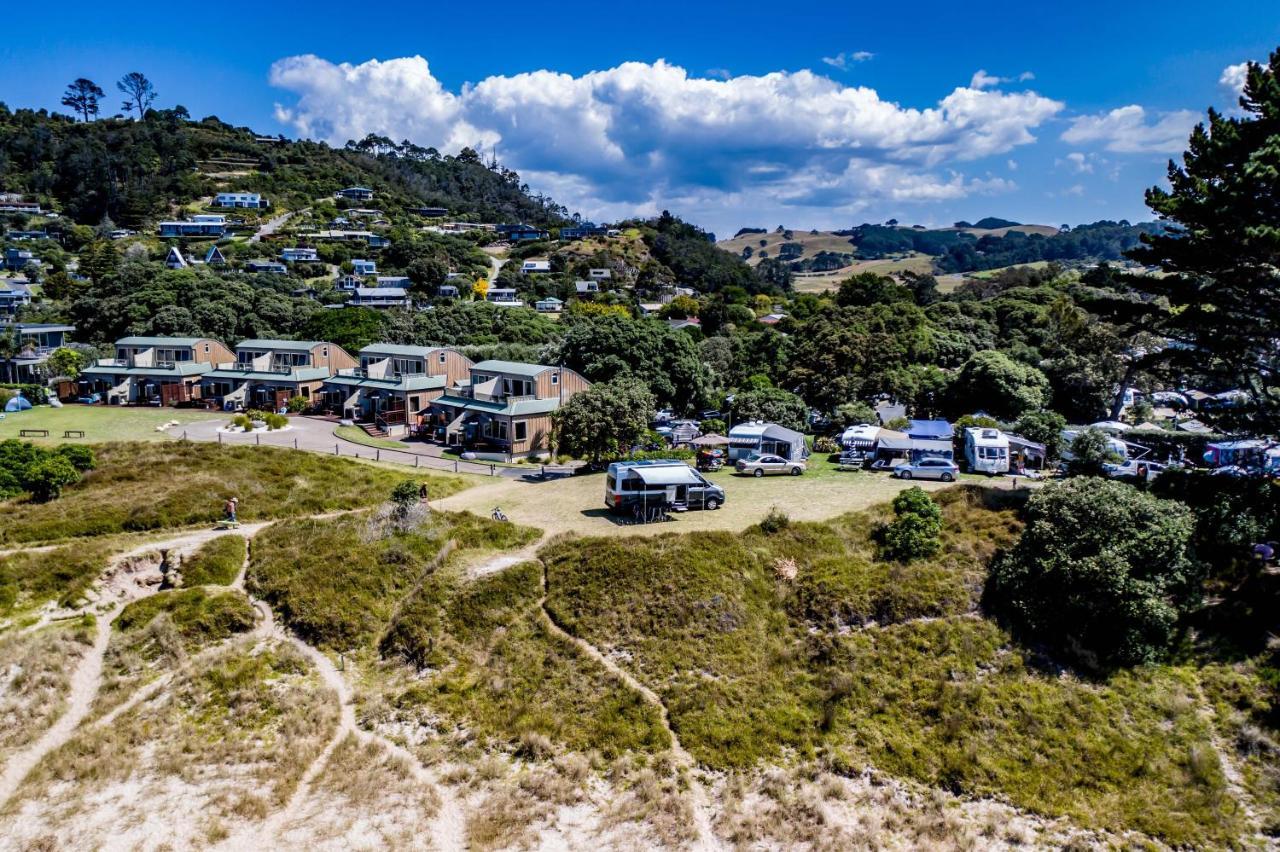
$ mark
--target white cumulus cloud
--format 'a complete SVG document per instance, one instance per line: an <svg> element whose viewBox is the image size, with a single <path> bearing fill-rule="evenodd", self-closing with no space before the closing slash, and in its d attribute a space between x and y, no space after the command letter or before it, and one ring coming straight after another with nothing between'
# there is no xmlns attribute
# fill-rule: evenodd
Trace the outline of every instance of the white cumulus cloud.
<svg viewBox="0 0 1280 852"><path fill-rule="evenodd" d="M1128 105L1104 113L1076 118L1060 138L1064 141L1073 144L1101 143L1106 150L1119 153L1176 153L1185 149L1189 133L1200 118L1199 112L1184 110L1150 114L1140 105Z"/></svg>
<svg viewBox="0 0 1280 852"><path fill-rule="evenodd" d="M994 88L1003 84L1015 82L1027 82L1035 79L1034 73L1030 71L1023 71L1015 77L1003 77L990 74L983 69L979 69L972 77L969 86L974 89L983 89Z"/></svg>
<svg viewBox="0 0 1280 852"><path fill-rule="evenodd" d="M302 135L340 144L373 132L452 152L466 145L498 148L500 158L532 184L589 215L604 218L689 202L691 207L740 204L765 209L797 205L856 211L872 200L928 201L1010 190L1009 181L967 177L958 171L962 165L1034 142L1033 130L1062 111L1064 104L1033 92L1000 92L977 86L955 88L929 108L907 108L882 98L873 88L844 85L808 70L716 79L696 76L673 64L630 62L577 76L545 70L486 78L455 92L444 87L421 56L341 65L309 55L282 59L271 68L271 83L296 95L293 104L277 106L277 118Z"/></svg>
<svg viewBox="0 0 1280 852"><path fill-rule="evenodd" d="M1230 65L1223 69L1219 79L1219 84L1237 96L1242 94L1245 83L1249 63L1247 61L1236 64Z"/></svg>

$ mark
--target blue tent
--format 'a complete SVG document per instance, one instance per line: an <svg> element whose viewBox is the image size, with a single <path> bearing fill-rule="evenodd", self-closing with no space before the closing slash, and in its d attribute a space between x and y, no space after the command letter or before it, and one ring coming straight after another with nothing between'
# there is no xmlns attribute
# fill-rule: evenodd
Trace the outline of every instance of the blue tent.
<svg viewBox="0 0 1280 852"><path fill-rule="evenodd" d="M16 412L31 409L33 404L19 394L11 399L6 403L4 408L5 412Z"/></svg>

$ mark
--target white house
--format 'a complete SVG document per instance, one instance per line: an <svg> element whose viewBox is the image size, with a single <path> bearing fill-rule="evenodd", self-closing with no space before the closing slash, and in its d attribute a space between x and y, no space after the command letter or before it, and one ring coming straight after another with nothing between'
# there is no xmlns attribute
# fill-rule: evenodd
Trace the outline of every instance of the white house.
<svg viewBox="0 0 1280 852"><path fill-rule="evenodd" d="M164 262L166 267L170 269L181 269L189 267L189 263L176 246L170 246Z"/></svg>
<svg viewBox="0 0 1280 852"><path fill-rule="evenodd" d="M486 301L504 307L519 307L524 305L515 289L507 288L490 288L486 294Z"/></svg>
<svg viewBox="0 0 1280 852"><path fill-rule="evenodd" d="M407 290L397 287L357 287L352 296L346 304L350 306L377 308L406 308L410 306L410 302Z"/></svg>
<svg viewBox="0 0 1280 852"><path fill-rule="evenodd" d="M222 192L215 196L212 206L224 208L235 208L264 209L270 206L268 201L262 198L259 193L241 192Z"/></svg>
<svg viewBox="0 0 1280 852"><path fill-rule="evenodd" d="M604 268L591 268L588 273L588 277L596 281L607 280L611 279L611 270Z"/></svg>
<svg viewBox="0 0 1280 852"><path fill-rule="evenodd" d="M599 286L597 281L591 280L579 280L575 282L575 290L578 295L582 295L595 294L599 292Z"/></svg>
<svg viewBox="0 0 1280 852"><path fill-rule="evenodd" d="M549 259L527 259L522 263L521 270L524 273L551 273L551 263Z"/></svg>
<svg viewBox="0 0 1280 852"><path fill-rule="evenodd" d="M374 196L374 191L369 187L350 187L341 189L335 193L336 197L359 201L370 201Z"/></svg>
<svg viewBox="0 0 1280 852"><path fill-rule="evenodd" d="M353 275L342 275L337 278L335 282L335 288L344 291L353 291L358 287L363 286L363 281L359 276Z"/></svg>
<svg viewBox="0 0 1280 852"><path fill-rule="evenodd" d="M406 276L376 276L376 287L398 287L408 289L411 285L411 280Z"/></svg>
<svg viewBox="0 0 1280 852"><path fill-rule="evenodd" d="M558 313L562 311L564 302L556 297L547 297L536 302L535 307L538 312L547 313Z"/></svg>
<svg viewBox="0 0 1280 852"><path fill-rule="evenodd" d="M317 249L310 247L291 247L285 248L281 251L281 259L286 262L318 262L319 260Z"/></svg>

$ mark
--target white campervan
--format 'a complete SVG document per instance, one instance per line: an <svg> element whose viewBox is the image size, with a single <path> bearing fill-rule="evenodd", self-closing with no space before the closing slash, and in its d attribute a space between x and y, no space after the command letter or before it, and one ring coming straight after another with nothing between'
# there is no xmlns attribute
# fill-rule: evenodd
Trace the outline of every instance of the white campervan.
<svg viewBox="0 0 1280 852"><path fill-rule="evenodd" d="M1007 436L999 429L987 427L968 427L965 431L965 443L964 450L969 472L993 475L1006 473L1009 469L1009 442Z"/></svg>

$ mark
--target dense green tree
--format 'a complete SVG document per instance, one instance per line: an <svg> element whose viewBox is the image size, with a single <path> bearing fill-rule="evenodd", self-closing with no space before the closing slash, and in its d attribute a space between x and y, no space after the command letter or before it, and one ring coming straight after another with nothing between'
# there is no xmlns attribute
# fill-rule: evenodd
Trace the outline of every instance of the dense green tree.
<svg viewBox="0 0 1280 852"><path fill-rule="evenodd" d="M612 316L573 318L561 343L560 354L563 363L595 383L630 376L645 382L660 404L683 411L696 407L706 401L711 385L710 372L700 359L697 344L690 336L659 321Z"/></svg>
<svg viewBox="0 0 1280 852"><path fill-rule="evenodd" d="M1068 470L1071 475L1076 476L1098 477L1105 473L1105 464L1119 461L1120 457L1112 448L1107 435L1099 429L1089 428L1080 431L1071 442Z"/></svg>
<svg viewBox="0 0 1280 852"><path fill-rule="evenodd" d="M1207 123L1194 128L1181 164L1169 163L1169 190L1157 186L1146 191L1147 204L1170 226L1165 233L1146 235L1132 257L1165 271L1166 275L1133 280L1136 290L1165 301L1170 308L1160 330L1180 346L1167 349L1169 359L1193 365L1196 373L1210 373L1225 385L1244 384L1259 409L1258 425L1264 429L1280 424L1280 358L1275 345L1276 329L1280 327L1280 207L1276 205L1277 176L1280 172L1280 52L1276 51L1266 64L1249 63L1238 116L1209 111Z"/></svg>
<svg viewBox="0 0 1280 852"><path fill-rule="evenodd" d="M868 403L858 400L838 404L834 410L834 416L837 426L843 426L854 425L863 423L872 424L878 423L878 415L874 408Z"/></svg>
<svg viewBox="0 0 1280 852"><path fill-rule="evenodd" d="M907 562L934 555L940 551L943 522L941 508L920 486L913 486L900 492L893 500L894 520L884 528L881 534L882 553L886 558Z"/></svg>
<svg viewBox="0 0 1280 852"><path fill-rule="evenodd" d="M1045 646L1062 659L1092 671L1159 661L1170 647L1178 618L1197 601L1199 568L1189 547L1195 519L1186 505L1157 498L1117 481L1084 477L1047 485L1031 497L1026 509L1026 527L1015 547L994 562L988 583L987 602L1026 641Z"/></svg>
<svg viewBox="0 0 1280 852"><path fill-rule="evenodd" d="M734 422L761 421L770 422L799 431L806 431L808 426L808 407L799 396L779 388L767 387L738 392L734 396L731 408Z"/></svg>
<svg viewBox="0 0 1280 852"><path fill-rule="evenodd" d="M309 339L329 341L340 346L349 353L355 353L365 346L383 339L384 317L378 311L366 308L344 308L339 310L321 310L313 314L304 327L304 336Z"/></svg>
<svg viewBox="0 0 1280 852"><path fill-rule="evenodd" d="M58 377L63 376L73 379L77 378L86 361L85 356L75 350L64 347L60 347L49 355L45 365L50 376Z"/></svg>
<svg viewBox="0 0 1280 852"><path fill-rule="evenodd" d="M573 395L555 414L556 438L559 452L594 461L623 454L647 432L650 418L655 408L655 399L644 383L633 377L625 376L609 381L597 383Z"/></svg>
<svg viewBox="0 0 1280 852"><path fill-rule="evenodd" d="M1053 411L1032 411L1024 414L1013 424L1013 431L1018 435L1045 446L1047 461L1055 460L1061 456L1063 445L1062 433L1068 423L1063 416Z"/></svg>
<svg viewBox="0 0 1280 852"><path fill-rule="evenodd" d="M976 353L965 362L950 387L951 407L956 414L977 411L985 411L1002 420L1013 420L1025 412L1041 409L1048 401L1049 382L1038 369L1016 362L1002 352L990 350Z"/></svg>
<svg viewBox="0 0 1280 852"><path fill-rule="evenodd" d="M897 283L891 278L871 272L864 272L850 277L840 284L835 296L836 303L843 307L864 307L877 304L887 304L913 301L912 291Z"/></svg>

